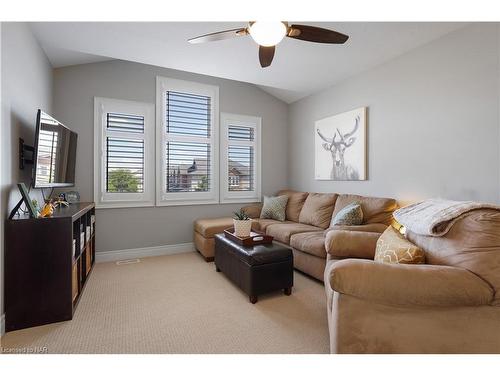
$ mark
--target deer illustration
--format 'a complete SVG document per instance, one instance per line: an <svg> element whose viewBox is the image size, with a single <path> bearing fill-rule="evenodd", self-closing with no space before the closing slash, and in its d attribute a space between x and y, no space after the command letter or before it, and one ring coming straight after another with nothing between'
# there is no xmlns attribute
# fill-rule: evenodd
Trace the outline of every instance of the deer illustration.
<svg viewBox="0 0 500 375"><path fill-rule="evenodd" d="M322 144L323 148L331 153L332 161L332 167L330 177L333 180L359 180L359 174L357 170L349 164L346 164L344 160L344 154L347 148L353 145L356 139L353 135L355 134L359 127L360 116L356 116L354 128L351 132L342 134L338 128L334 134L333 138L328 138L323 135L318 128L317 132L321 139L326 142ZM337 135L339 138L337 141Z"/></svg>

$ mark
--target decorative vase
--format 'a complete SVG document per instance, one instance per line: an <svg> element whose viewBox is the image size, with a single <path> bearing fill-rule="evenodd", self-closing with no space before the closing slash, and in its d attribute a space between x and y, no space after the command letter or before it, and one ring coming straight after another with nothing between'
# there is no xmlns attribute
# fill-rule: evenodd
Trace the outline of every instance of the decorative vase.
<svg viewBox="0 0 500 375"><path fill-rule="evenodd" d="M50 201L47 201L40 212L39 216L43 218L52 216L54 211L54 207Z"/></svg>
<svg viewBox="0 0 500 375"><path fill-rule="evenodd" d="M241 238L249 237L250 236L252 221L251 219L247 220L239 220L233 219L234 229L234 235Z"/></svg>

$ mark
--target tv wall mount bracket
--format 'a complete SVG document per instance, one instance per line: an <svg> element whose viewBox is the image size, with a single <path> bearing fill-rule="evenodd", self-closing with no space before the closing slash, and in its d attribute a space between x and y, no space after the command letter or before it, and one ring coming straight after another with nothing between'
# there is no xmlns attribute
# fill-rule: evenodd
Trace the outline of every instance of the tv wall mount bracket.
<svg viewBox="0 0 500 375"><path fill-rule="evenodd" d="M34 164L34 147L29 145L25 145L24 139L20 138L19 139L19 167L22 171L23 170L25 166L25 164ZM27 153L29 153L29 157L27 157Z"/></svg>

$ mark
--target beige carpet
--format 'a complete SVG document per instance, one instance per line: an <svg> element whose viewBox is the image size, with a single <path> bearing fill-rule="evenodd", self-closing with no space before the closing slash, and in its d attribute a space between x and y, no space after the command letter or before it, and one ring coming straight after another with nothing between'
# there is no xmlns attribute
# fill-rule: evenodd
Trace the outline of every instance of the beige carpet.
<svg viewBox="0 0 500 375"><path fill-rule="evenodd" d="M2 346L10 348L32 347L47 347L48 353L327 353L329 349L325 295L322 284L296 272L292 296L286 296L279 292L261 297L256 305L249 304L247 296L232 284L223 274L215 272L214 263L205 263L196 252L175 255L145 258L140 263L117 266L114 262L97 264L89 280L73 320L44 326L7 333L2 339Z"/></svg>

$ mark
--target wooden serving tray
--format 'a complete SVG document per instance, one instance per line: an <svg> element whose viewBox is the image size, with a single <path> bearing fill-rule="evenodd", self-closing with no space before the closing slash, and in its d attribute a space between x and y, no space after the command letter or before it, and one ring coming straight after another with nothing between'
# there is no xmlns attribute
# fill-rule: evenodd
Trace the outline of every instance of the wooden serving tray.
<svg viewBox="0 0 500 375"><path fill-rule="evenodd" d="M230 240L243 246L251 246L263 244L271 244L273 240L273 236L263 234L254 232L250 232L250 236L242 238L238 237L234 234L234 228L232 227L224 230L224 234L226 238L230 239Z"/></svg>

